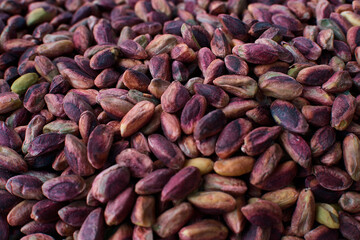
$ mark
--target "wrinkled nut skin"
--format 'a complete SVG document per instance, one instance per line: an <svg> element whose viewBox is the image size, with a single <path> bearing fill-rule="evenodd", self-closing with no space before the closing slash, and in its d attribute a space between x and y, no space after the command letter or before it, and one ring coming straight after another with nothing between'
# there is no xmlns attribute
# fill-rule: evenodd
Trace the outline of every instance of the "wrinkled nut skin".
<svg viewBox="0 0 360 240"><path fill-rule="evenodd" d="M289 187L285 187L285 188L266 193L264 195L263 194L261 198L265 200L271 201L278 204L279 205L281 209L285 209L291 206L296 203L297 199L298 199L299 193L295 188Z"/></svg>
<svg viewBox="0 0 360 240"><path fill-rule="evenodd" d="M175 171L171 169L159 169L150 173L139 181L137 183L135 186L135 192L142 195L151 194L157 193L162 191L163 188L170 179L175 173Z"/></svg>
<svg viewBox="0 0 360 240"><path fill-rule="evenodd" d="M258 155L265 151L267 148L271 146L274 140L278 137L282 130L280 126L276 126L274 127L260 127L253 130L245 136L243 145L241 148L241 150L250 156L253 156Z"/></svg>
<svg viewBox="0 0 360 240"><path fill-rule="evenodd" d="M67 134L65 139L65 143L64 152L68 163L72 170L73 171L77 174L81 176L87 176L92 175L95 171L96 170L92 167L87 158L86 151L86 147L84 143L79 139L71 134Z"/></svg>
<svg viewBox="0 0 360 240"><path fill-rule="evenodd" d="M246 61L250 63L257 64L269 64L275 62L278 58L278 53L273 48L263 44L248 43L239 46L235 46L232 50L233 54L237 55Z"/></svg>
<svg viewBox="0 0 360 240"><path fill-rule="evenodd" d="M268 72L260 76L259 81L259 87L264 95L280 99L287 100L291 100L297 97L301 96L303 88L302 85L293 78L285 74L277 72Z"/></svg>
<svg viewBox="0 0 360 240"><path fill-rule="evenodd" d="M132 211L131 218L131 222L137 226L144 227L151 227L155 222L155 198L152 196L139 196L136 201Z"/></svg>
<svg viewBox="0 0 360 240"><path fill-rule="evenodd" d="M225 125L226 123L226 119L225 115L222 110L217 109L211 112L202 117L196 125L194 129L194 136L195 140L202 140L206 138L210 137L220 132Z"/></svg>
<svg viewBox="0 0 360 240"><path fill-rule="evenodd" d="M155 109L155 105L153 103L146 101L142 101L138 103L123 117L123 118L120 123L120 132L122 137L126 137L130 136L135 133L149 122L154 113Z"/></svg>
<svg viewBox="0 0 360 240"><path fill-rule="evenodd" d="M292 217L291 224L291 232L297 236L302 237L308 232L312 229L315 219L315 199L313 194L311 190L309 189L303 189L300 193L298 198L296 207Z"/></svg>
<svg viewBox="0 0 360 240"><path fill-rule="evenodd" d="M105 203L114 198L123 190L125 189L128 184L130 180L130 174L129 169L117 164L109 168L108 168L95 177L92 187L91 191L94 198L103 203Z"/></svg>
<svg viewBox="0 0 360 240"><path fill-rule="evenodd" d="M94 207L89 206L83 201L75 201L65 206L58 210L58 215L62 221L71 226L76 227L81 227L86 218L90 213L90 212L94 210Z"/></svg>
<svg viewBox="0 0 360 240"><path fill-rule="evenodd" d="M331 126L337 130L341 131L346 129L352 121L355 111L356 107L355 100L354 96L341 94L335 98L334 102L332 106L331 115Z"/></svg>
<svg viewBox="0 0 360 240"><path fill-rule="evenodd" d="M62 176L54 178L51 179L46 181L42 186L42 191L45 197L46 197L51 200L56 201L66 201L71 200L83 192L86 186L84 180L80 177L76 175L69 175L65 176Z"/></svg>
<svg viewBox="0 0 360 240"><path fill-rule="evenodd" d="M274 172L279 163L283 156L283 151L279 145L277 144L273 144L275 145L270 146L256 161L250 174L250 183L254 185L261 183L266 180L266 178Z"/></svg>
<svg viewBox="0 0 360 240"><path fill-rule="evenodd" d="M235 153L240 148L243 143L245 136L252 130L252 126L251 122L241 118L238 119L233 121L227 124L221 132L216 142L215 151L217 155L218 156L223 159L229 157Z"/></svg>
<svg viewBox="0 0 360 240"><path fill-rule="evenodd" d="M124 190L115 198L109 201L106 206L104 213L105 220L107 225L111 226L113 225L117 225L124 221L125 218L129 215L134 204L136 199L136 196L132 186L130 186Z"/></svg>
<svg viewBox="0 0 360 240"><path fill-rule="evenodd" d="M194 130L195 127L198 122L204 115L206 110L207 104L206 98L204 96L197 94L195 94L185 105L182 111L180 119L180 124L182 131L186 134L191 134Z"/></svg>
<svg viewBox="0 0 360 240"><path fill-rule="evenodd" d="M184 202L166 211L159 216L156 220L156 221L152 227L156 234L163 238L167 238L176 233L190 220L194 213L194 210L191 204L189 203Z"/></svg>
<svg viewBox="0 0 360 240"><path fill-rule="evenodd" d="M96 169L99 169L104 166L104 165L106 161L112 144L114 135L114 131L108 126L102 124L97 126L96 126L89 136L89 138L87 146L87 154L88 160L92 166Z"/></svg>
<svg viewBox="0 0 360 240"><path fill-rule="evenodd" d="M271 105L270 110L275 122L287 130L291 132L302 134L304 134L308 131L309 127L309 126L301 112L293 105L289 102L281 100L275 100Z"/></svg>
<svg viewBox="0 0 360 240"><path fill-rule="evenodd" d="M206 175L203 178L203 186L204 190L209 191L220 191L231 194L233 196L239 196L243 194L247 191L247 187L245 182L244 181L240 179L221 176L217 174L211 173Z"/></svg>
<svg viewBox="0 0 360 240"><path fill-rule="evenodd" d="M36 204L36 201L34 200L24 200L12 208L10 212L8 213L7 218L7 223L11 226L19 226L24 225L29 222L31 221L30 215L32 211L32 207Z"/></svg>
<svg viewBox="0 0 360 240"><path fill-rule="evenodd" d="M149 147L154 155L168 167L172 169L179 169L184 165L185 159L184 155L183 154L179 148L173 143L172 143L163 136L159 134L153 134L148 137L148 139Z"/></svg>
<svg viewBox="0 0 360 240"><path fill-rule="evenodd" d="M205 192L199 192L192 194L187 197L188 201L192 204L200 211L209 214L223 214L232 211L236 208L236 200L230 195L229 194L218 191L207 191Z"/></svg>
<svg viewBox="0 0 360 240"><path fill-rule="evenodd" d="M128 168L132 176L138 178L142 178L146 176L152 171L153 167L153 163L151 159L145 154L141 153L134 149L130 148L124 150L116 157L116 161L118 165L123 166Z"/></svg>
<svg viewBox="0 0 360 240"><path fill-rule="evenodd" d="M210 219L206 219L201 221L200 221L191 225L189 225L183 228L179 231L179 236L180 240L189 240L193 239L210 240L224 240L226 239L228 235L228 231L226 227L221 223L218 221Z"/></svg>
<svg viewBox="0 0 360 240"><path fill-rule="evenodd" d="M99 240L103 238L105 224L104 220L103 211L101 208L97 208L91 212L85 220L79 231L78 235L78 239L81 240L89 239L90 240Z"/></svg>
<svg viewBox="0 0 360 240"><path fill-rule="evenodd" d="M344 171L336 167L328 167L320 165L316 165L315 167L314 165L314 174L320 185L328 190L337 191L345 190L349 188L353 182L353 181L349 175Z"/></svg>
<svg viewBox="0 0 360 240"><path fill-rule="evenodd" d="M166 184L162 190L161 195L161 201L178 200L182 199L195 190L200 186L201 180L201 175L199 169L193 166L189 166L184 168L174 175L170 179Z"/></svg>
<svg viewBox="0 0 360 240"><path fill-rule="evenodd" d="M359 181L360 179L359 169L360 165L360 142L357 136L353 134L349 133L344 139L343 142L343 157L346 171L354 181Z"/></svg>
<svg viewBox="0 0 360 240"><path fill-rule="evenodd" d="M311 166L311 149L307 142L300 136L289 132L285 131L281 134L280 138L282 145L291 158L301 166L305 168L307 168Z"/></svg>
<svg viewBox="0 0 360 240"><path fill-rule="evenodd" d="M312 155L315 157L321 156L323 154L335 143L336 139L336 133L334 129L329 126L328 126L321 128L315 132L311 139L310 144L311 149L312 151Z"/></svg>
<svg viewBox="0 0 360 240"><path fill-rule="evenodd" d="M14 195L24 199L29 199L40 200L44 197L43 196L41 188L43 182L36 177L27 175L18 175L11 178L7 181L6 186L5 186L7 191Z"/></svg>
<svg viewBox="0 0 360 240"><path fill-rule="evenodd" d="M161 104L164 111L170 113L174 113L180 110L185 106L186 102L190 99L190 95L188 91L180 82L176 81L173 81L168 87L162 95L161 98Z"/></svg>
<svg viewBox="0 0 360 240"><path fill-rule="evenodd" d="M257 200L256 202L246 205L245 206L241 208L241 210L245 217L253 224L262 228L271 227L281 222L282 214L280 207L275 203L265 200Z"/></svg>

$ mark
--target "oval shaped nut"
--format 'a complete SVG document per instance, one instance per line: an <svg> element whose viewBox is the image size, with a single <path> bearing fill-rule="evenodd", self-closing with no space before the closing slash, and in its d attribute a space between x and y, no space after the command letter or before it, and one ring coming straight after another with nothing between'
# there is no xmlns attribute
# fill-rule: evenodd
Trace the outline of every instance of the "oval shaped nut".
<svg viewBox="0 0 360 240"><path fill-rule="evenodd" d="M275 226L277 224L281 222L282 217L282 213L281 209L277 204L270 201L264 200L259 199L259 200L253 203L247 205L241 208L241 210L244 215L248 221L255 225L263 228Z"/></svg>
<svg viewBox="0 0 360 240"><path fill-rule="evenodd" d="M128 88L130 89L134 89L138 90L142 92L146 92L148 87L150 83L150 79L144 74L138 71L137 71L129 69L124 72L119 80L120 81Z"/></svg>
<svg viewBox="0 0 360 240"><path fill-rule="evenodd" d="M158 99L160 99L162 95L170 84L168 81L162 80L162 78L156 78L152 79L148 87L148 91L155 97Z"/></svg>
<svg viewBox="0 0 360 240"><path fill-rule="evenodd" d="M290 133L289 131L285 131L281 134L280 138L282 145L287 153L289 154L291 158L301 166L305 168L307 168L311 166L311 151L310 147L306 141L300 136L296 134Z"/></svg>
<svg viewBox="0 0 360 240"><path fill-rule="evenodd" d="M243 194L247 191L247 187L245 182L242 180L235 178L226 177L218 175L218 174L211 173L204 176L203 187L204 190L209 191L220 191L225 192L234 196L239 196Z"/></svg>
<svg viewBox="0 0 360 240"><path fill-rule="evenodd" d="M259 106L259 103L257 101L244 99L236 97L235 98L231 98L229 104L224 108L222 110L227 118L231 119L235 119L241 117L245 115L247 111L251 110Z"/></svg>
<svg viewBox="0 0 360 240"><path fill-rule="evenodd" d="M224 61L220 59L215 59L210 63L203 74L205 78L203 82L205 84L209 84L213 83L213 80L220 76L224 74L225 70L226 70Z"/></svg>
<svg viewBox="0 0 360 240"><path fill-rule="evenodd" d="M172 143L163 136L159 134L153 134L148 137L148 139L149 147L154 155L168 167L172 169L179 169L184 165L185 159L185 158L182 152L179 148L178 146L173 143Z"/></svg>
<svg viewBox="0 0 360 240"><path fill-rule="evenodd" d="M81 176L87 176L92 175L95 171L95 170L89 162L87 158L86 151L86 145L79 139L73 135L71 134L67 134L65 138L65 143L64 152L68 163L74 173Z"/></svg>
<svg viewBox="0 0 360 240"><path fill-rule="evenodd" d="M97 208L90 213L85 220L79 231L77 239L80 240L100 240L103 238L104 234L105 227L104 216L103 210L101 208Z"/></svg>
<svg viewBox="0 0 360 240"><path fill-rule="evenodd" d="M139 196L136 201L132 211L131 218L131 222L134 224L138 226L145 227L150 227L154 224L156 219L155 212L155 198L152 196Z"/></svg>
<svg viewBox="0 0 360 240"><path fill-rule="evenodd" d="M276 100L271 104L270 108L271 114L273 117L276 123L288 130L295 133L304 134L308 131L309 127L309 126L301 112L292 104L289 102L281 100Z"/></svg>
<svg viewBox="0 0 360 240"><path fill-rule="evenodd" d="M330 93L341 93L348 90L352 87L353 83L352 79L348 71L338 71L334 73L331 78L322 85L322 88L326 91Z"/></svg>
<svg viewBox="0 0 360 240"><path fill-rule="evenodd" d="M291 40L292 45L298 49L307 59L315 61L316 60L321 56L322 50L320 46L316 43L309 39L305 37L297 37Z"/></svg>
<svg viewBox="0 0 360 240"><path fill-rule="evenodd" d="M352 120L356 109L356 102L355 98L351 95L349 95L341 94L336 97L334 101L332 106L331 117L331 126L337 130L342 131L346 129L348 127Z"/></svg>
<svg viewBox="0 0 360 240"><path fill-rule="evenodd" d="M162 112L160 120L161 120L161 125L163 132L163 133L171 142L175 142L181 135L181 129L179 120L176 115L171 114L164 112Z"/></svg>
<svg viewBox="0 0 360 240"><path fill-rule="evenodd" d="M53 240L55 239L51 236L46 234L40 233L33 233L35 234L30 234L25 236L20 239L22 240Z"/></svg>
<svg viewBox="0 0 360 240"><path fill-rule="evenodd" d="M155 110L155 105L152 103L148 101L142 101L138 103L123 117L123 118L120 123L120 130L122 137L126 137L130 136L136 132L149 122L149 121L153 115Z"/></svg>
<svg viewBox="0 0 360 240"><path fill-rule="evenodd" d="M92 112L93 111L90 105L82 98L77 94L72 92L68 92L65 96L63 100L63 106L65 114L69 117L72 121L77 122L79 121L81 113L88 110Z"/></svg>
<svg viewBox="0 0 360 240"><path fill-rule="evenodd" d="M214 171L218 174L222 176L239 176L243 175L252 171L255 162L254 158L245 156L236 156L238 157L227 158L229 159L220 160L216 161L214 165Z"/></svg>
<svg viewBox="0 0 360 240"><path fill-rule="evenodd" d="M343 236L348 239L358 239L360 236L360 224L356 219L346 212L340 211L339 213L340 231Z"/></svg>
<svg viewBox="0 0 360 240"><path fill-rule="evenodd" d="M156 220L156 221L152 227L152 228L160 237L165 238L169 237L175 234L190 220L194 213L194 210L191 204L186 202L184 202L162 213Z"/></svg>
<svg viewBox="0 0 360 240"><path fill-rule="evenodd" d="M130 213L135 202L136 195L135 194L132 186L130 186L123 191L115 198L109 201L106 206L104 214L106 223L108 226L117 225L124 221L125 219Z"/></svg>
<svg viewBox="0 0 360 240"><path fill-rule="evenodd" d="M44 100L46 104L47 108L51 114L55 115L54 116L63 118L67 116L66 115L64 111L63 103L64 95L60 94L47 94L44 96Z"/></svg>
<svg viewBox="0 0 360 240"><path fill-rule="evenodd" d="M359 138L355 135L351 133L350 133L344 138L343 143L343 157L346 171L354 181L359 181L360 179L360 142Z"/></svg>
<svg viewBox="0 0 360 240"><path fill-rule="evenodd" d="M96 117L94 113L90 111L84 111L80 116L79 122L78 127L79 125L79 129L80 135L83 141L87 144L89 136L93 130L98 124Z"/></svg>
<svg viewBox="0 0 360 240"><path fill-rule="evenodd" d="M266 178L274 172L284 154L282 149L279 144L274 144L268 148L264 153L262 153L255 163L250 175L250 183L254 185L260 184L261 183L266 180Z"/></svg>
<svg viewBox="0 0 360 240"><path fill-rule="evenodd" d="M324 29L319 32L316 39L317 39L317 42L321 48L325 50L332 51L334 50L334 31L331 29Z"/></svg>
<svg viewBox="0 0 360 240"><path fill-rule="evenodd" d="M193 137L193 135L182 136L178 141L178 143L179 147L186 157L193 158L195 158L199 156L200 154L200 152L196 145L196 141Z"/></svg>
<svg viewBox="0 0 360 240"><path fill-rule="evenodd" d="M179 43L181 44L177 44L171 51L171 58L174 60L179 61L184 63L188 63L193 62L196 58L197 55L196 54L193 49L192 49L187 45L184 43Z"/></svg>
<svg viewBox="0 0 360 240"><path fill-rule="evenodd" d="M320 162L325 165L328 166L336 165L342 158L343 156L342 144L340 142L336 142L325 154L321 157Z"/></svg>
<svg viewBox="0 0 360 240"><path fill-rule="evenodd" d="M243 145L241 148L242 151L248 155L251 156L259 155L272 145L273 141L279 136L282 130L280 126L275 126L273 127L260 127L253 130L245 136Z"/></svg>
<svg viewBox="0 0 360 240"><path fill-rule="evenodd" d="M91 190L94 198L103 203L105 203L114 198L126 188L130 181L130 174L129 169L117 164L104 170L98 175L96 177L93 182Z"/></svg>
<svg viewBox="0 0 360 240"><path fill-rule="evenodd" d="M52 63L50 59L44 56L36 56L34 60L35 64L36 71L49 82L51 83L54 77L60 74L56 66Z"/></svg>
<svg viewBox="0 0 360 240"><path fill-rule="evenodd" d="M246 76L248 74L249 70L248 64L243 60L239 57L235 55L227 55L224 59L224 61L226 68L229 72L231 74L235 74L242 75Z"/></svg>
<svg viewBox="0 0 360 240"><path fill-rule="evenodd" d="M221 222L214 220L210 219L206 219L195 223L182 228L179 232L179 236L180 240L191 240L195 239L200 240L223 240L227 239L228 234L228 230Z"/></svg>
<svg viewBox="0 0 360 240"><path fill-rule="evenodd" d="M81 227L86 218L94 208L89 206L83 201L75 201L59 209L57 213L61 220L67 224L74 227Z"/></svg>
<svg viewBox="0 0 360 240"><path fill-rule="evenodd" d="M124 150L120 153L120 154L116 156L116 161L118 165L123 166L128 168L132 176L136 178L142 178L148 175L153 169L153 163L149 156L145 154L141 153L136 150L132 148L128 148Z"/></svg>
<svg viewBox="0 0 360 240"><path fill-rule="evenodd" d="M203 175L211 172L213 169L214 162L209 158L204 158L201 157L197 158L193 158L185 161L184 167L192 166L197 167L200 171L201 175Z"/></svg>
<svg viewBox="0 0 360 240"><path fill-rule="evenodd" d="M21 107L22 103L22 102L20 99L18 94L11 92L3 92L5 93L0 93L0 114L3 114L11 112Z"/></svg>
<svg viewBox="0 0 360 240"><path fill-rule="evenodd" d="M115 64L118 57L120 53L118 48L114 47L109 47L98 52L91 57L90 62L90 67L94 70L101 70L112 67Z"/></svg>
<svg viewBox="0 0 360 240"><path fill-rule="evenodd" d="M44 43L38 46L35 51L39 55L41 55L50 58L54 58L58 57L72 53L74 49L74 45L72 41L70 40L59 40L59 41L47 43Z"/></svg>
<svg viewBox="0 0 360 240"><path fill-rule="evenodd" d="M256 81L252 78L247 76L237 75L223 75L216 77L213 81L214 85L221 87L225 91L234 95L241 98L253 98L255 95L258 89L258 85Z"/></svg>
<svg viewBox="0 0 360 240"><path fill-rule="evenodd" d="M325 126L325 127L318 129L314 134L311 139L310 144L313 156L316 157L320 156L323 154L335 143L336 139L336 133L334 129L329 126Z"/></svg>
<svg viewBox="0 0 360 240"><path fill-rule="evenodd" d="M27 163L24 160L17 152L10 148L4 146L0 146L0 168L4 169L5 170L17 173L26 172L28 169Z"/></svg>
<svg viewBox="0 0 360 240"><path fill-rule="evenodd" d="M61 176L47 180L42 186L42 191L45 197L46 197L51 200L61 202L71 200L73 199L84 191L86 186L85 181L80 176L74 175L69 175L65 176Z"/></svg>
<svg viewBox="0 0 360 240"><path fill-rule="evenodd" d="M18 150L20 149L22 144L22 140L18 134L11 128L6 125L5 122L1 121L0 122L0 145L3 146L8 147L14 150Z"/></svg>
<svg viewBox="0 0 360 240"><path fill-rule="evenodd" d="M7 217L7 223L11 226L21 226L31 221L30 214L31 214L32 208L36 203L38 201L32 200L25 200L14 206L8 214Z"/></svg>
<svg viewBox="0 0 360 240"><path fill-rule="evenodd" d="M194 84L194 89L195 93L204 96L209 104L216 108L220 108L224 107L228 104L229 100L229 96L219 87L207 84L197 83Z"/></svg>
<svg viewBox="0 0 360 240"><path fill-rule="evenodd" d="M45 223L52 222L58 220L59 216L58 217L58 212L64 204L60 202L56 202L51 200L45 199L44 200L38 201L32 208L31 214L31 218L36 221L41 223Z"/></svg>
<svg viewBox="0 0 360 240"><path fill-rule="evenodd" d="M319 223L324 225L329 228L333 229L337 229L340 227L339 224L339 218L337 210L332 205L324 203L317 203L316 206L316 221Z"/></svg>
<svg viewBox="0 0 360 240"><path fill-rule="evenodd" d="M32 113L36 113L40 111L45 105L44 97L48 92L48 91L50 84L46 82L42 82L44 83L35 84L29 87L25 94L23 102L24 107L30 112Z"/></svg>
<svg viewBox="0 0 360 240"><path fill-rule="evenodd" d="M328 93L320 87L316 86L317 87L304 86L303 90L302 97L309 101L313 102L314 103L331 107L333 105L334 97L334 96Z"/></svg>
<svg viewBox="0 0 360 240"><path fill-rule="evenodd" d="M243 59L247 62L255 64L269 64L275 62L278 58L279 56L277 51L273 48L264 44L248 43L245 44L236 46L232 49L232 53L237 55Z"/></svg>
<svg viewBox="0 0 360 240"><path fill-rule="evenodd" d="M43 196L41 189L43 182L38 179L37 177L26 175L18 175L9 179L6 184L6 190L12 194L19 197L25 199L29 199L40 200L44 197Z"/></svg>
<svg viewBox="0 0 360 240"><path fill-rule="evenodd" d="M35 73L26 73L15 80L11 86L11 91L17 94L22 95L26 92L29 87L33 85L39 81L39 78L37 74Z"/></svg>
<svg viewBox="0 0 360 240"><path fill-rule="evenodd" d="M293 161L286 161L278 166L274 171L273 173L268 176L266 179L255 186L257 187L264 190L271 191L279 189L291 184L291 183L295 177L297 172L297 164Z"/></svg>
<svg viewBox="0 0 360 240"><path fill-rule="evenodd" d="M41 134L42 130L46 123L46 118L40 115L37 115L33 117L28 124L26 129L25 134L24 140L22 146L22 151L25 155L28 151L28 149L30 144L34 138Z"/></svg>
<svg viewBox="0 0 360 240"><path fill-rule="evenodd" d="M222 110L218 109L210 112L201 118L194 128L194 136L195 140L204 140L204 139L212 136L218 133L222 130L226 123L226 119L225 115Z"/></svg>
<svg viewBox="0 0 360 240"><path fill-rule="evenodd" d="M296 203L297 199L298 199L299 193L295 188L291 187L285 187L285 188L265 193L261 198L275 203L279 205L281 209L286 209L290 207Z"/></svg>
<svg viewBox="0 0 360 240"><path fill-rule="evenodd" d="M174 174L175 174L175 171L171 169L159 169L152 172L137 182L135 186L135 191L137 194L144 195L157 193L162 191L163 188Z"/></svg>
<svg viewBox="0 0 360 240"><path fill-rule="evenodd" d="M146 52L140 44L132 40L128 39L128 40L123 41L119 46L120 51L125 57L133 59L145 59L147 58L147 54Z"/></svg>
<svg viewBox="0 0 360 240"><path fill-rule="evenodd" d="M316 106L306 105L301 108L301 111L308 123L319 127L323 127L330 124L331 114L331 108L327 106Z"/></svg>
<svg viewBox="0 0 360 240"><path fill-rule="evenodd" d="M170 34L162 34L164 35L159 35L158 37L154 39L146 46L145 50L150 57L164 53L168 53L176 46L178 42L176 37L174 35Z"/></svg>
<svg viewBox="0 0 360 240"><path fill-rule="evenodd" d="M207 214L212 214L216 215L219 214L223 214L232 211L236 208L236 200L230 195L226 193L219 191L208 191L204 192L199 192L189 195L187 198L189 202L202 212L206 213Z"/></svg>
<svg viewBox="0 0 360 240"><path fill-rule="evenodd" d="M179 200L184 198L199 187L201 182L201 175L199 169L193 166L189 166L182 169L177 173L173 176L169 180L164 187L161 193L161 201L175 200Z"/></svg>
<svg viewBox="0 0 360 240"><path fill-rule="evenodd" d="M130 144L133 148L142 153L143 153L147 154L151 152L151 151L148 144L147 139L143 133L139 132L138 132L132 136L130 140Z"/></svg>
<svg viewBox="0 0 360 240"><path fill-rule="evenodd" d="M121 99L121 97L112 96L110 95L111 96L106 96L99 98L98 96L98 101L103 110L107 113L106 114L115 119L119 119L119 120L125 116L127 112L131 110L134 105L126 100L125 99Z"/></svg>
<svg viewBox="0 0 360 240"><path fill-rule="evenodd" d="M196 125L199 121L204 115L207 107L207 102L205 97L201 95L197 94L196 94L192 96L192 97L185 105L182 111L180 119L180 125L185 134L190 134L193 132Z"/></svg>
<svg viewBox="0 0 360 240"><path fill-rule="evenodd" d="M313 194L311 190L309 189L303 189L300 193L298 198L296 207L291 220L291 226L290 228L291 232L297 236L302 237L308 232L312 229L315 219L315 199Z"/></svg>
<svg viewBox="0 0 360 240"><path fill-rule="evenodd" d="M278 72L267 72L259 77L259 87L263 94L267 96L276 98L284 100L292 100L297 97L301 96L303 89L302 85L293 78L286 74Z"/></svg>
<svg viewBox="0 0 360 240"><path fill-rule="evenodd" d="M47 134L42 134L33 139L30 144L28 150L29 155L33 157L40 156L58 149L62 147L64 143L65 139L65 135L64 134L54 133L45 133Z"/></svg>
<svg viewBox="0 0 360 240"><path fill-rule="evenodd" d="M246 205L245 198L242 196L236 198L236 207L234 210L224 214L223 217L226 224L228 228L230 228L235 234L239 234L244 230L246 222L246 218L245 217L241 211L241 208Z"/></svg>
<svg viewBox="0 0 360 240"><path fill-rule="evenodd" d="M182 109L189 100L191 96L190 95L187 89L178 81L173 81L168 87L162 95L161 98L161 104L164 111L170 113L174 113Z"/></svg>
<svg viewBox="0 0 360 240"><path fill-rule="evenodd" d="M227 158L234 154L235 152L239 150L244 141L245 136L252 130L252 125L250 121L240 118L235 120L234 120L226 125L225 127L221 132L216 142L215 151L217 155L221 158Z"/></svg>
<svg viewBox="0 0 360 240"><path fill-rule="evenodd" d="M314 174L320 185L325 188L329 190L336 191L340 191L345 190L349 188L353 182L353 181L349 175L344 171L339 168L335 167L328 167L319 165L315 165L317 166L314 166Z"/></svg>
<svg viewBox="0 0 360 240"><path fill-rule="evenodd" d="M307 240L318 240L323 239L334 240L338 239L339 232L337 230L331 229L323 225L321 225L316 228L312 229L312 230L304 235L304 239Z"/></svg>
<svg viewBox="0 0 360 240"><path fill-rule="evenodd" d="M88 160L92 166L96 169L99 169L103 167L108 157L109 152L112 144L113 142L114 132L109 126L102 124L97 126L96 126L92 132L91 133L89 137L87 148L87 154Z"/></svg>
<svg viewBox="0 0 360 240"><path fill-rule="evenodd" d="M317 66L313 66L302 69L298 74L296 78L296 81L300 82L301 84L315 86L319 86L323 84L330 79L330 78L333 74L333 70L330 66L326 65L315 65Z"/></svg>

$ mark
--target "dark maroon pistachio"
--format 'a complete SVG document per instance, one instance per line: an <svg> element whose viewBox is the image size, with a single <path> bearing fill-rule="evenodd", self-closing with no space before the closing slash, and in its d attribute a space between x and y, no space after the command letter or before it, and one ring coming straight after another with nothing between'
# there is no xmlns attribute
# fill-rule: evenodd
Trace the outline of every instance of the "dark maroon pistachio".
<svg viewBox="0 0 360 240"><path fill-rule="evenodd" d="M45 196L49 199L55 201L59 201L59 202L71 200L83 192L85 188L85 184L84 180L80 177L76 175L69 175L65 176L62 176L51 179L46 181L42 186L42 191Z"/></svg>
<svg viewBox="0 0 360 240"><path fill-rule="evenodd" d="M275 122L287 130L288 130L295 133L304 134L308 131L309 126L304 117L298 109L293 105L289 102L281 100L275 100L271 105L270 110Z"/></svg>
<svg viewBox="0 0 360 240"><path fill-rule="evenodd" d="M226 119L225 115L222 110L215 110L211 112L202 117L196 125L194 129L194 138L197 140L202 140L206 138L210 137L218 133L222 130L226 123Z"/></svg>

